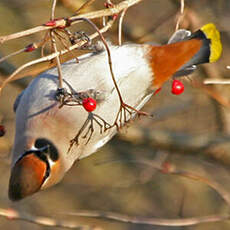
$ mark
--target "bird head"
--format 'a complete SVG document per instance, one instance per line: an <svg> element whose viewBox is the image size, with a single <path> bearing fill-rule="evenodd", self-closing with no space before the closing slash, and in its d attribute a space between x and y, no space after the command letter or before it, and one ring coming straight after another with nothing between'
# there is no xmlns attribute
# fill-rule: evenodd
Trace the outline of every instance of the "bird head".
<svg viewBox="0 0 230 230"><path fill-rule="evenodd" d="M43 138L39 138L33 141L33 145L20 156L13 165L9 184L9 198L14 201L19 200L36 192L40 190L53 185L60 181L64 174L64 169L63 169L58 149L52 142L47 139Z"/></svg>
<svg viewBox="0 0 230 230"><path fill-rule="evenodd" d="M15 101L14 109L16 113L16 130L14 144L12 152L12 159L11 174L9 182L9 198L13 201L20 200L41 190L51 186L59 182L63 177L65 173L72 165L78 156L78 152L82 151L82 149L77 150L75 156L71 152L67 154L70 142L81 123L81 117L88 115L81 109L76 108L68 107L59 108L59 103L55 98L55 94L57 87L57 83L50 77L40 78L34 80L30 86L23 91Z"/></svg>

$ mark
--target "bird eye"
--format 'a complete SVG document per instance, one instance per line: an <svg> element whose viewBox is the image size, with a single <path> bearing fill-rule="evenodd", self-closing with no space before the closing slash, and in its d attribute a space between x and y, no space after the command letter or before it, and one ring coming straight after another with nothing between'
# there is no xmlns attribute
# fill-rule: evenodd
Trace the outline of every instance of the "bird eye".
<svg viewBox="0 0 230 230"><path fill-rule="evenodd" d="M48 147L47 155L49 155L50 159L53 161L57 161L59 157L58 151L54 144L50 141L44 138L38 138L35 142L35 147L39 149L44 147Z"/></svg>

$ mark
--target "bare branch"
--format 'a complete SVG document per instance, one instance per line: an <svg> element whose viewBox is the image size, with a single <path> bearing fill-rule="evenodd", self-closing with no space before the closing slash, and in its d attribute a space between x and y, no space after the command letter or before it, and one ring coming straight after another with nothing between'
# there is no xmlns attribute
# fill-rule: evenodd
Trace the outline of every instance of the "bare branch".
<svg viewBox="0 0 230 230"><path fill-rule="evenodd" d="M123 10L120 17L119 21L118 32L118 41L119 47L122 43L122 26L123 20L128 8L127 8Z"/></svg>
<svg viewBox="0 0 230 230"><path fill-rule="evenodd" d="M62 213L68 215L86 217L101 218L119 221L120 222L131 223L136 224L140 224L163 226L190 226L205 223L219 222L220 221L227 220L230 218L230 214L222 215L213 215L201 217L183 218L174 219L160 218L153 218L130 216L128 215L111 212L97 211L77 211L79 212L74 212Z"/></svg>
<svg viewBox="0 0 230 230"><path fill-rule="evenodd" d="M78 14L83 10L92 4L95 0L89 0L85 2L76 12L76 14Z"/></svg>
<svg viewBox="0 0 230 230"><path fill-rule="evenodd" d="M59 80L59 88L63 88L63 77L61 69L61 64L60 59L58 54L55 58L57 65L58 74ZM59 53L58 52L56 41L54 34L54 32L55 31L51 30L50 33L52 45L55 53Z"/></svg>
<svg viewBox="0 0 230 230"><path fill-rule="evenodd" d="M228 79L206 79L202 82L207 85L210 84L230 84L230 80Z"/></svg>
<svg viewBox="0 0 230 230"><path fill-rule="evenodd" d="M139 164L143 164L151 168L153 168L162 172L166 174L171 174L180 176L188 178L192 180L199 181L207 185L216 191L223 199L227 204L230 208L230 196L229 192L224 189L223 186L222 186L214 181L215 180L208 179L197 174L189 172L190 171L178 170L176 167L176 166L170 163L164 164L166 163L159 165L159 163L154 161L143 159L140 159L136 160L126 160L122 161L122 163L129 162ZM106 163L110 163L115 161L111 161L109 162L104 162Z"/></svg>
<svg viewBox="0 0 230 230"><path fill-rule="evenodd" d="M0 216L2 216L7 218L10 220L21 220L32 223L42 226L59 227L71 229L82 230L95 230L93 229L101 230L101 228L96 227L92 227L84 225L81 225L75 222L68 221L46 217L38 216L34 216L30 214L22 213L12 209L4 209L0 208Z"/></svg>
<svg viewBox="0 0 230 230"><path fill-rule="evenodd" d="M199 181L207 185L216 191L224 200L228 205L230 208L230 196L229 192L225 190L222 186L214 181L211 180L200 176L193 173L187 172L189 171L185 171L171 170L173 171L169 171L169 174L179 175L180 176L188 178L194 180Z"/></svg>
<svg viewBox="0 0 230 230"><path fill-rule="evenodd" d="M80 21L75 19L83 18L92 19L109 16L111 16L115 14L118 14L125 9L130 7L142 1L143 0L126 0L122 2L116 5L115 5L111 8L101 10L87 13L75 16L69 18L69 20L73 21L72 25L80 22ZM18 38L30 35L36 33L44 31L49 30L51 29L49 26L41 25L43 26L39 26L23 31L8 35L4 36L0 36L0 44L2 44L7 41ZM64 19L58 19L55 26L51 26L53 30L54 28L66 26L66 20Z"/></svg>
<svg viewBox="0 0 230 230"><path fill-rule="evenodd" d="M55 11L57 0L53 0L52 4L51 15L51 20L54 20L55 18Z"/></svg>
<svg viewBox="0 0 230 230"><path fill-rule="evenodd" d="M128 215L111 212L97 211L84 210L76 212L60 213L66 215L86 217L99 218L114 220L121 222L137 224L142 224L162 226L190 226L205 223L219 222L220 221L229 220L230 214L222 215L211 215L202 217L182 218L173 219L161 218L134 217ZM81 225L75 222L56 219L49 217L35 216L26 213L22 213L12 209L4 209L0 208L0 216L4 216L10 220L21 220L32 223L42 226L59 227L71 229L84 230L101 230L101 228L97 226L92 227L84 225Z"/></svg>
<svg viewBox="0 0 230 230"><path fill-rule="evenodd" d="M184 15L184 9L185 3L184 5L184 0L181 0L180 3L181 7L180 8L180 14L177 21L176 25L175 30L176 31L179 29L180 23Z"/></svg>
<svg viewBox="0 0 230 230"><path fill-rule="evenodd" d="M74 20L82 20L86 21L97 31L100 38L104 45L108 55L108 60L111 76L115 87L119 97L120 101L122 101L122 97L118 86L115 78L113 70L112 63L111 53L108 45L105 39L100 31L97 27L93 22L86 18L79 18Z"/></svg>
<svg viewBox="0 0 230 230"><path fill-rule="evenodd" d="M44 57L34 60L25 64L21 66L16 70L6 79L0 84L0 91L10 82L17 79L20 79L20 75L18 78L17 75L18 73L24 69L35 64L43 62L52 60L53 59L59 55L59 56L63 55L68 52L77 48L80 47L86 43L86 41L79 41L79 42L72 46L71 46L67 49L65 49L55 53L53 53ZM109 20L111 21L108 21L107 25L100 30L100 33L103 33L107 31L112 26L113 22L113 20ZM98 32L97 32L88 37L92 40L98 36ZM23 75L22 77L24 77Z"/></svg>
<svg viewBox="0 0 230 230"><path fill-rule="evenodd" d="M58 54L55 58L57 65L58 74L59 80L59 88L63 88L63 78L61 68L60 58ZM50 35L53 49L55 53L58 53L58 51L55 37L54 32L54 31L52 28L50 31ZM51 16L51 20L54 20L55 16L55 11L57 0L53 0L52 7Z"/></svg>
<svg viewBox="0 0 230 230"><path fill-rule="evenodd" d="M192 82L192 86L198 88L202 89L204 93L205 93L213 99L215 100L222 105L226 107L230 107L230 102L227 97L221 94L221 90L220 92L217 88L211 87L211 85L224 84L222 85L230 84L230 82L226 79L213 79L209 78L209 79L203 81L203 82L204 83L193 80Z"/></svg>
<svg viewBox="0 0 230 230"><path fill-rule="evenodd" d="M9 54L10 55L5 56L1 58L0 59L0 63L8 59L9 58L10 58L17 55L18 54L19 54L25 51L25 48L23 48L21 49Z"/></svg>
<svg viewBox="0 0 230 230"><path fill-rule="evenodd" d="M230 219L230 214L220 215L213 215L200 217L184 218L171 219L163 218L152 218L132 216L112 212L98 211L77 211L79 212L62 213L65 214L79 216L98 218L102 218L120 221L121 222L125 222L137 224L142 224L164 226L189 226L204 223L218 222ZM158 170L164 173L175 175L177 175L201 182L206 184L212 188L225 200L230 208L230 195L221 185L216 183L216 182L187 171L183 171L177 170L175 166L169 163L164 163L160 165L154 161L147 160L143 159L136 160L128 160L131 162L140 164L144 164L150 167ZM106 163L112 163L111 162ZM121 162L124 163L124 161Z"/></svg>

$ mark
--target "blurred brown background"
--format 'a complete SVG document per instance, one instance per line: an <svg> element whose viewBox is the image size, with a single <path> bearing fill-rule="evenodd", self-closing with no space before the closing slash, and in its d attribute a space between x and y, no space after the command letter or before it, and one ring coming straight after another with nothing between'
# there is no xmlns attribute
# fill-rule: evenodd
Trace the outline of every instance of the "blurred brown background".
<svg viewBox="0 0 230 230"><path fill-rule="evenodd" d="M14 82L4 89L0 99L0 121L7 129L6 135L0 138L0 155L1 159L0 168L0 208L6 209L10 208L36 216L44 216L53 217L59 220L74 221L82 224L100 227L104 229L118 230L181 229L203 230L230 229L230 223L226 221L208 224L201 224L189 227L164 227L122 223L105 219L83 218L65 215L67 213L82 210L110 211L133 216L171 218L199 217L215 214L229 214L229 207L217 191L201 181L175 175L165 174L145 163L155 162L160 165L166 161L177 170L183 170L207 178L230 194L230 119L229 102L230 94L228 85L217 86L207 89L193 86L195 81L201 82L205 78L230 78L230 71L226 68L230 63L230 0L185 0L186 11L180 27L196 30L205 23L214 22L221 33L223 45L223 56L216 64L204 65L190 77L182 80L185 85L185 93L179 96L172 96L170 87L172 82L168 82L161 92L152 98L144 110L153 113L156 117L152 120L143 118L132 123L129 128L124 130L99 151L91 156L76 163L70 171L58 185L19 202L13 203L8 200L7 194L10 164L10 153L14 136L15 115L12 110L14 100L31 78ZM166 43L174 31L180 8L180 1L172 0L146 0L128 10L124 20L124 32L123 39L127 42L149 42ZM0 35L4 35L27 29L49 20L51 1L43 0L30 1L26 0L0 0ZM0 74L2 79L19 66L39 56L39 51L20 55L0 64ZM0 47L0 56L4 56L33 42L41 39L41 34L37 34L8 42ZM65 229L56 227L45 227L19 220L10 220L0 216L0 229L35 229ZM73 9L80 6L85 0L59 0L56 11L56 17L70 16L74 13ZM111 31L106 33L106 38L116 42L117 24ZM87 10L102 9L104 1L98 0ZM73 27L77 31L83 28Z"/></svg>

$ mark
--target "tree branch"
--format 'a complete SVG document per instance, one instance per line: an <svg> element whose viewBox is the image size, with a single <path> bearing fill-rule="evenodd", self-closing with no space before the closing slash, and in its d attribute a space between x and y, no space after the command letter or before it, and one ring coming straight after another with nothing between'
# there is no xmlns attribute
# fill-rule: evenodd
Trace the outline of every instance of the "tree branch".
<svg viewBox="0 0 230 230"><path fill-rule="evenodd" d="M114 220L121 222L137 224L141 224L162 226L190 226L205 223L219 222L220 221L227 220L230 218L230 214L222 215L213 215L201 217L181 218L176 219L158 218L137 217L133 217L128 215L111 212L95 211L80 211L78 212L74 212L62 213L68 215L85 217L100 218Z"/></svg>
<svg viewBox="0 0 230 230"><path fill-rule="evenodd" d="M68 52L82 46L87 42L85 41L81 41L75 44L76 45L71 46L67 49L62 50L58 52L53 53L44 57L34 60L25 64L21 66L17 69L7 78L0 84L0 92L1 94L1 90L10 82L17 79L20 79L20 75L19 74L19 78L17 74L26 68L35 64L47 61L49 61L55 58L55 57L63 55ZM104 33L105 32L112 26L113 22L113 20L109 20L111 21L108 21L107 25L101 29L100 28L100 33ZM88 37L92 40L98 36L98 32L94 33ZM24 77L23 75L22 77Z"/></svg>
<svg viewBox="0 0 230 230"><path fill-rule="evenodd" d="M79 15L68 18L70 20L74 22L71 25L81 22L75 19L83 18L92 19L103 17L110 16L111 16L115 14L118 14L125 9L126 9L142 1L143 0L126 0L122 2L116 5L115 5L111 8L100 10ZM0 36L0 44L2 44L7 41L14 39L20 38L26 36L36 33L49 30L51 29L49 26L42 25L27 30L8 35L4 36ZM64 26L66 26L66 20L62 18L63 19L60 19L56 20L56 25L51 27L53 28L52 29L59 27Z"/></svg>
<svg viewBox="0 0 230 230"><path fill-rule="evenodd" d="M80 225L79 223L68 221L57 219L52 218L48 217L38 216L32 216L34 215L19 212L13 209L4 209L0 208L0 216L2 216L7 218L10 220L21 220L32 223L42 226L56 227L60 227L69 229L84 230L95 230L93 229L101 230L101 228L95 227L97 226L92 227L85 225Z"/></svg>

